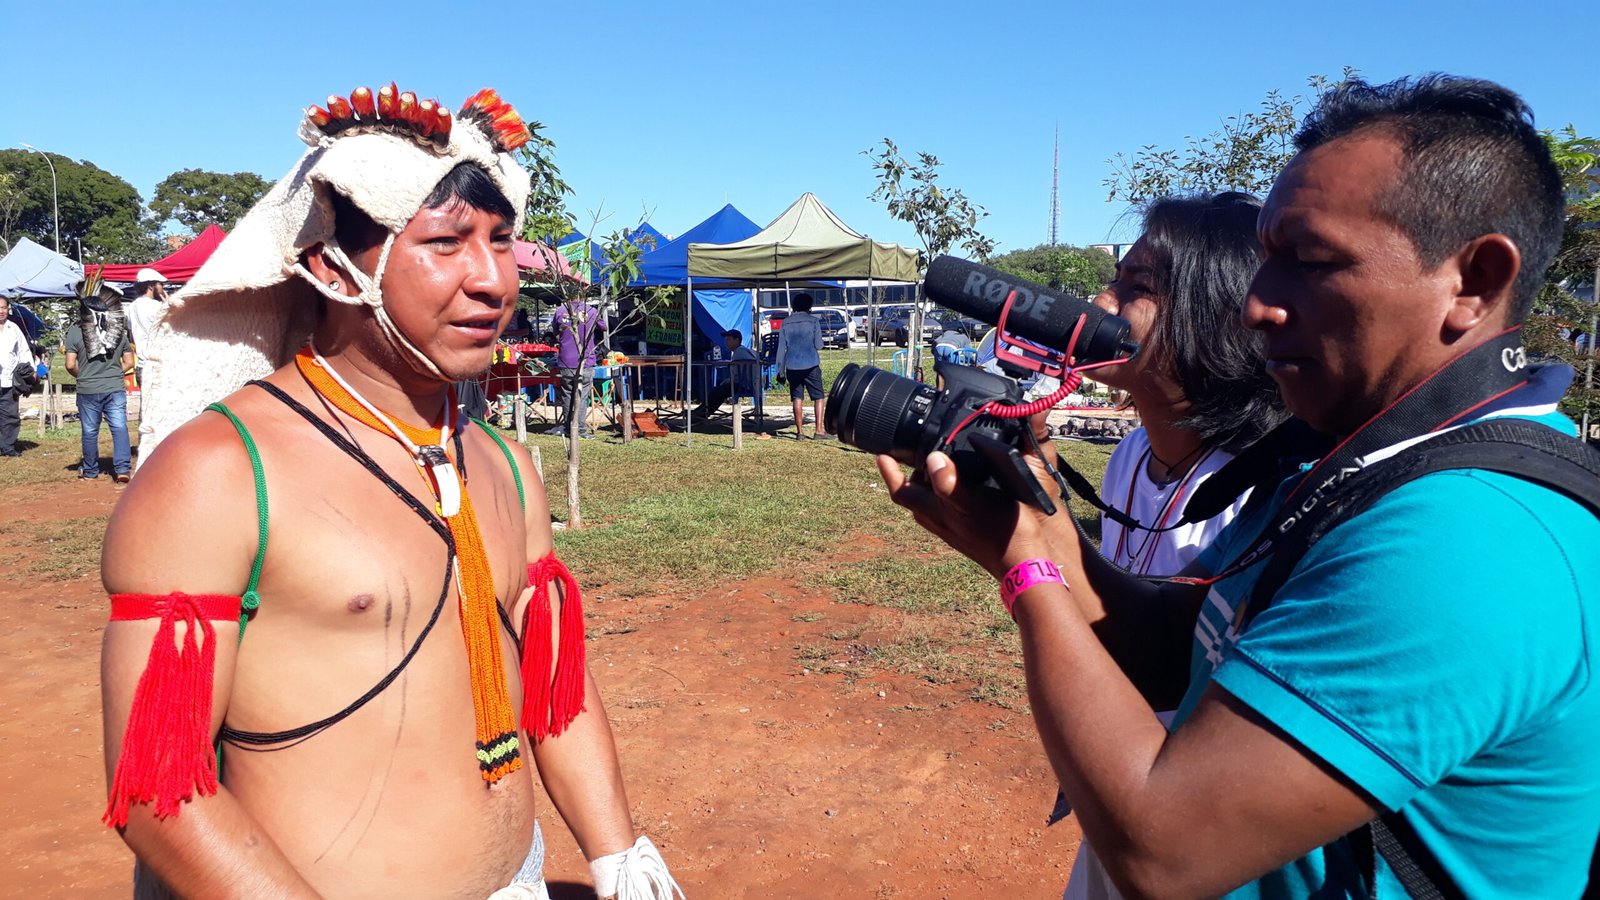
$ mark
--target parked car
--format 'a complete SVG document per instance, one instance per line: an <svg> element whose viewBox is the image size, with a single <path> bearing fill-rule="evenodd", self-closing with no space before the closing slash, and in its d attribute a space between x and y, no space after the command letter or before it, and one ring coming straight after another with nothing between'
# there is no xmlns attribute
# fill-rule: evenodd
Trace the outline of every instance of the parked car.
<svg viewBox="0 0 1600 900"><path fill-rule="evenodd" d="M851 340L866 340L868 335L871 317L869 314L870 308L866 306L853 306L848 308L848 313L851 319L854 329Z"/></svg>
<svg viewBox="0 0 1600 900"><path fill-rule="evenodd" d="M911 314L913 309L909 304L883 307L873 325L871 338L874 343L881 344L886 340L893 341L897 346L906 347L910 341ZM943 329L942 325L930 315L925 314L922 318L922 331L919 343L931 343Z"/></svg>
<svg viewBox="0 0 1600 900"><path fill-rule="evenodd" d="M965 335L974 342L980 341L992 326L987 322L946 309L937 309L928 315L939 323L941 333L945 331L954 331Z"/></svg>
<svg viewBox="0 0 1600 900"><path fill-rule="evenodd" d="M760 311L757 329L759 336L764 337L769 334L775 333L781 329L782 320L790 314L788 310L769 310Z"/></svg>
<svg viewBox="0 0 1600 900"><path fill-rule="evenodd" d="M856 340L860 332L856 320L847 307L827 306L825 307L816 307L811 311L821 319L824 313L837 314L840 319L844 321L847 332L843 346L848 347L849 342ZM830 343L834 343L831 338L826 338ZM829 327L824 323L825 330Z"/></svg>
<svg viewBox="0 0 1600 900"><path fill-rule="evenodd" d="M817 308L812 310L812 314L818 319L823 339L824 345L845 349L849 347L851 332L849 320L842 310L835 308Z"/></svg>

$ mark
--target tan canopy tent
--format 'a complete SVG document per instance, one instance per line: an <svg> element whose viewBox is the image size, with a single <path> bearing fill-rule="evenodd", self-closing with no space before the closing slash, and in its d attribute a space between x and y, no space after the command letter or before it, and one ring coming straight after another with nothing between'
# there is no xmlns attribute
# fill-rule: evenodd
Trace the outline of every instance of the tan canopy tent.
<svg viewBox="0 0 1600 900"><path fill-rule="evenodd" d="M763 230L746 239L728 244L690 244L688 250L688 273L689 277L738 281L767 281L863 278L910 283L918 280L918 250L874 241L846 225L813 194L807 192Z"/></svg>
<svg viewBox="0 0 1600 900"><path fill-rule="evenodd" d="M868 279L869 306L872 281L918 282L918 250L875 241L847 226L812 193L807 192L763 230L748 238L728 244L691 243L688 247L687 272L690 297L696 277L749 285L760 284ZM692 376L691 329L685 329L686 378ZM692 443L692 424L686 428L686 439Z"/></svg>

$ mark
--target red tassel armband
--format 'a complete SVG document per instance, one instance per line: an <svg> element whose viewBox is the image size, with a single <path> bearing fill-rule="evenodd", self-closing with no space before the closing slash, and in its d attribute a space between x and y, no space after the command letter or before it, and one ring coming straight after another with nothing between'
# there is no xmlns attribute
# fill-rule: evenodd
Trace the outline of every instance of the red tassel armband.
<svg viewBox="0 0 1600 900"><path fill-rule="evenodd" d="M579 588L568 568L552 553L528 566L528 580L534 592L524 617L521 667L524 695L521 725L535 742L561 733L584 709L586 663L583 615ZM553 623L553 608L549 585L552 580L559 580L563 588L557 649L552 655L550 636Z"/></svg>
<svg viewBox="0 0 1600 900"><path fill-rule="evenodd" d="M181 804L199 795L214 795L218 787L216 757L210 744L211 711L217 637L211 621L238 621L242 597L175 593L170 595L112 594L110 621L161 620L146 667L137 684L103 822L114 827L125 827L132 805L150 803L159 819L178 814ZM181 621L185 626L180 646L176 626Z"/></svg>

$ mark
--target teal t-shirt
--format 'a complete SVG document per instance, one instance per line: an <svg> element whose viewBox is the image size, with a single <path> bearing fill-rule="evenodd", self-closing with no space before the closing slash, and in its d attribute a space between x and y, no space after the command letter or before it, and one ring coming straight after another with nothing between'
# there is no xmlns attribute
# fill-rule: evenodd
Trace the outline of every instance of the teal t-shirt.
<svg viewBox="0 0 1600 900"><path fill-rule="evenodd" d="M69 328L65 340L66 350L77 355L78 371L76 378L76 391L80 394L100 394L126 391L121 359L129 350L129 344L125 335L120 339L116 348L109 354L91 358L86 355L85 342L81 328L75 324Z"/></svg>
<svg viewBox="0 0 1600 900"><path fill-rule="evenodd" d="M1213 680L1343 775L1385 810L1399 810L1467 897L1577 897L1583 888L1600 823L1600 521L1577 501L1520 479L1477 469L1430 474L1398 488L1312 546L1270 604L1239 634L1233 629L1236 610L1259 576L1259 566L1213 585L1197 622L1190 689L1176 716L1177 729ZM1234 897L1366 897L1365 885L1346 842L1339 841L1228 895ZM1199 558L1214 573L1251 544L1276 501L1239 519ZM1380 858L1378 896L1406 896ZM1572 422L1553 413L1538 420L1573 435ZM1280 500L1296 479L1278 488Z"/></svg>

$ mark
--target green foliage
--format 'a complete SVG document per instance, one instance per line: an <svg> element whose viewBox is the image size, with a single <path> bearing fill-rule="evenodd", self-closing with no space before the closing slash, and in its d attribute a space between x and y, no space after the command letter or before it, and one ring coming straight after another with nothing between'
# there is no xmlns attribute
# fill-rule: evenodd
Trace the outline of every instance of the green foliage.
<svg viewBox="0 0 1600 900"><path fill-rule="evenodd" d="M157 235L151 221L135 215L120 212L96 220L82 238L83 261L94 263L142 263L161 258L169 253L170 249ZM69 250L64 243L63 252Z"/></svg>
<svg viewBox="0 0 1600 900"><path fill-rule="evenodd" d="M527 124L532 138L517 151L520 161L530 176L531 188L526 210L524 240L545 240L552 244L574 231L575 219L566 206L566 197L574 192L570 186L562 177L554 159L555 143L542 133L543 124L530 120Z"/></svg>
<svg viewBox="0 0 1600 900"><path fill-rule="evenodd" d="M989 214L981 206L971 203L960 189L944 189L938 184L940 161L929 153L918 153L914 164L904 158L893 141L885 137L882 147L863 150L877 173L878 185L868 198L885 203L891 216L912 225L930 258L949 252L958 245L976 259L986 260L996 244L981 234L976 225Z"/></svg>
<svg viewBox="0 0 1600 900"><path fill-rule="evenodd" d="M1600 294L1586 302L1578 299L1571 289L1578 284L1595 284L1600 268L1600 140L1579 134L1571 123L1561 130L1542 132L1562 175L1568 204L1561 248L1550 268L1547 281L1524 328L1524 341L1530 352L1541 357L1563 361L1577 369L1578 377L1562 401L1562 409L1577 420L1587 414L1591 421L1600 418L1600 388L1586 384L1586 374L1594 362L1591 343L1581 352L1573 338L1574 332L1592 336L1596 316L1600 314Z"/></svg>
<svg viewBox="0 0 1600 900"><path fill-rule="evenodd" d="M1294 153L1292 139L1303 116L1322 94L1357 76L1357 70L1346 66L1339 81L1318 74L1308 79L1309 93L1285 97L1278 89L1270 90L1256 111L1226 117L1218 129L1204 136L1185 136L1186 146L1181 149L1163 149L1147 144L1130 157L1120 153L1108 160L1113 173L1102 182L1108 189L1108 200L1139 204L1161 196L1238 190L1264 195Z"/></svg>
<svg viewBox="0 0 1600 900"><path fill-rule="evenodd" d="M157 185L150 208L159 223L174 219L197 235L209 224L215 224L226 230L231 230L235 224L271 186L270 182L251 172L226 174L196 169L184 169L170 175Z"/></svg>
<svg viewBox="0 0 1600 900"><path fill-rule="evenodd" d="M1060 290L1065 290L1081 296L1093 296L1115 277L1116 262L1111 255L1098 250L1062 245L1043 244L1029 249L1013 251L990 260L989 265L1022 278Z"/></svg>
<svg viewBox="0 0 1600 900"><path fill-rule="evenodd" d="M0 171L0 253L8 252L14 242L12 233L27 197L21 188L19 180L14 172Z"/></svg>
<svg viewBox="0 0 1600 900"><path fill-rule="evenodd" d="M0 149L0 171L14 176L16 188L21 196L15 199L12 223L3 237L8 243L14 242L16 233L25 234L47 247L54 247L55 229L50 164L54 165L59 205L62 252L69 252L78 239L90 244L89 233L101 219L120 219L117 232L131 234L142 230L150 237L155 232L143 218L142 198L132 185L86 161L76 161L51 152L48 165L42 153L16 149ZM5 224L5 215L0 215L0 226Z"/></svg>

